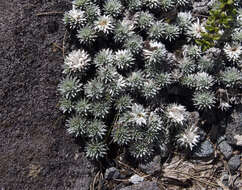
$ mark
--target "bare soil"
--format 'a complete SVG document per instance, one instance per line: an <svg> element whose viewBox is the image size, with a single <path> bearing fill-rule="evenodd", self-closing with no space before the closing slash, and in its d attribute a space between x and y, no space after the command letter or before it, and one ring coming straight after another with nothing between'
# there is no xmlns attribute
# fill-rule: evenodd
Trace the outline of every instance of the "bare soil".
<svg viewBox="0 0 242 190"><path fill-rule="evenodd" d="M63 12L71 8L70 0L0 0L0 189L3 190L44 190L81 189L86 190L93 174L93 167L80 152L80 148L72 137L67 134L63 126L63 117L58 110L58 103L59 97L56 91L58 83L62 76L61 69L61 65L63 61L62 51L52 44L62 45L65 29L62 23L63 14L54 14L42 16L37 16L38 13L55 11L59 12Z"/></svg>

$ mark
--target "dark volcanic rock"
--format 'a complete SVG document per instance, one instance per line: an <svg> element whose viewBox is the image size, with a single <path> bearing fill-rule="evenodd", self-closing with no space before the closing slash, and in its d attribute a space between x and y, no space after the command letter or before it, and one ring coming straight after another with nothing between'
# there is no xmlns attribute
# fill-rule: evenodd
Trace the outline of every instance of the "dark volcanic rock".
<svg viewBox="0 0 242 190"><path fill-rule="evenodd" d="M106 168L105 175L105 179L109 180L112 179L116 179L120 177L120 173L118 169L114 167L112 167L107 169Z"/></svg>
<svg viewBox="0 0 242 190"><path fill-rule="evenodd" d="M160 190L160 189L157 184L158 183L154 182L145 181L134 185L125 187L120 189L121 190Z"/></svg>
<svg viewBox="0 0 242 190"><path fill-rule="evenodd" d="M240 108L241 110L235 111L232 115L233 120L227 124L226 131L226 136L228 143L234 145L238 146L242 146L242 112L242 108Z"/></svg>
<svg viewBox="0 0 242 190"><path fill-rule="evenodd" d="M234 155L233 158L232 156L228 162L228 165L230 170L232 174L234 174L240 166L241 162L240 164L240 156L238 155Z"/></svg>
<svg viewBox="0 0 242 190"><path fill-rule="evenodd" d="M227 160L231 157L233 152L232 147L226 142L228 141L223 140L225 141L223 141L218 144L218 148L219 150L224 156Z"/></svg>
<svg viewBox="0 0 242 190"><path fill-rule="evenodd" d="M151 175L155 173L155 172L160 170L161 168L161 157L159 156L155 156L151 162L147 164L140 164L139 167L142 171L148 174L152 174Z"/></svg>
<svg viewBox="0 0 242 190"><path fill-rule="evenodd" d="M213 158L214 154L214 149L212 144L207 140L203 142L199 145L197 147L193 152L191 157L194 159L201 160L208 160L212 158Z"/></svg>

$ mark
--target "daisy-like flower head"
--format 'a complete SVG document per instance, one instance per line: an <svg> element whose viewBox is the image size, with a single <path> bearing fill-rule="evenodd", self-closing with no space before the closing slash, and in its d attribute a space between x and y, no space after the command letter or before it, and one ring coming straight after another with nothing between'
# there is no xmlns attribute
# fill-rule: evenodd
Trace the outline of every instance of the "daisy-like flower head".
<svg viewBox="0 0 242 190"><path fill-rule="evenodd" d="M193 125L192 126L187 128L180 134L178 136L177 140L178 146L183 147L187 149L190 148L191 151L198 143L200 138L200 136L198 134L198 127L197 127Z"/></svg>
<svg viewBox="0 0 242 190"><path fill-rule="evenodd" d="M175 104L170 104L172 105L169 105L166 111L166 115L172 122L182 125L187 119L188 113L185 108L184 106Z"/></svg>
<svg viewBox="0 0 242 190"><path fill-rule="evenodd" d="M142 105L139 105L135 103L132 107L132 109L129 113L129 122L136 124L139 126L146 125L147 122L146 121L148 116L146 111L145 110Z"/></svg>
<svg viewBox="0 0 242 190"><path fill-rule="evenodd" d="M66 58L65 61L65 65L72 71L78 71L82 72L86 70L89 65L91 61L91 60L88 54L83 50L82 50L78 49L80 50L76 50L72 51Z"/></svg>
<svg viewBox="0 0 242 190"><path fill-rule="evenodd" d="M197 22L194 23L189 27L188 28L187 34L190 38L195 39L200 39L202 37L201 34L206 31L204 26L202 25L204 24L200 24L200 21L197 17Z"/></svg>
<svg viewBox="0 0 242 190"><path fill-rule="evenodd" d="M224 50L226 56L229 61L236 62L240 60L241 59L242 51L242 46L238 43L237 43L230 45L227 43L226 43L223 50Z"/></svg>
<svg viewBox="0 0 242 190"><path fill-rule="evenodd" d="M96 26L93 28L99 32L103 32L104 34L108 34L113 31L114 27L113 25L113 21L112 17L105 15L104 15L100 17L94 22L94 26Z"/></svg>
<svg viewBox="0 0 242 190"><path fill-rule="evenodd" d="M70 28L75 28L79 26L83 26L86 21L85 14L84 16L84 11L77 9L73 8L73 9L69 11L66 14L65 12L64 18L63 20L65 25L70 25Z"/></svg>

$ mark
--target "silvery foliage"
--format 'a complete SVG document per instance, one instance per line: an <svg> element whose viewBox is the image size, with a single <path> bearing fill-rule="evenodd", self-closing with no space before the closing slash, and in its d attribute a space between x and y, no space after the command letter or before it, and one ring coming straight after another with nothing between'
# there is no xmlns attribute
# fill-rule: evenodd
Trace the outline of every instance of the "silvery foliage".
<svg viewBox="0 0 242 190"><path fill-rule="evenodd" d="M73 32L74 41L81 49L71 51L65 58L63 73L67 76L58 84L58 90L61 96L59 107L62 112L68 114L66 125L68 133L76 137L81 136L86 144L86 156L92 159L99 160L107 156L110 147L125 147L127 154L138 160L146 160L153 156L157 150L164 151L161 147L168 144L177 145L176 148L182 148L188 151L193 150L200 140L199 133L199 127L202 123L197 117L198 122L192 122L190 110L202 112L222 110L224 112L241 103L242 99L240 94L242 81L241 71L242 63L241 31L242 9L237 5L238 14L231 33L220 45L209 49L204 52L195 42L202 37L201 33L206 31L205 23L207 18L199 17L205 12L199 10L199 3L189 0L109 0L105 1L93 0L74 0L72 9L64 14L64 23L71 33ZM209 4L202 4L201 9L207 11L211 8L214 1L205 1ZM221 98L217 91L224 92L226 98Z"/></svg>

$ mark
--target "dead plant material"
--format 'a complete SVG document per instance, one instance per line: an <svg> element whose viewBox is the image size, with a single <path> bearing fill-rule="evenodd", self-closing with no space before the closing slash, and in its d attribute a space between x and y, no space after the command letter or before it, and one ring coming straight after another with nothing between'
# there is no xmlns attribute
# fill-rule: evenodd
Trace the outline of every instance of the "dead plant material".
<svg viewBox="0 0 242 190"><path fill-rule="evenodd" d="M161 177L160 175L160 180L165 184L171 188L169 189L178 189L185 186L186 184L186 189L194 190L194 189L198 190L203 189L216 189L221 186L216 182L219 177L217 172L221 166L213 163L196 163L194 164L185 160L182 159L179 155L175 155L169 163L165 163L163 167Z"/></svg>
<svg viewBox="0 0 242 190"><path fill-rule="evenodd" d="M36 14L36 16L47 16L51 15L54 16L52 15L64 14L64 12L61 12L53 11L51 12L44 12Z"/></svg>
<svg viewBox="0 0 242 190"><path fill-rule="evenodd" d="M103 175L102 175L101 171L98 171L93 180L91 184L90 185L90 190L95 190L96 185L97 186L101 186L99 184L100 179L103 179ZM99 188L97 189L99 190Z"/></svg>
<svg viewBox="0 0 242 190"><path fill-rule="evenodd" d="M65 43L67 34L67 30L65 30L65 31L62 44L62 49L63 59L65 59Z"/></svg>

